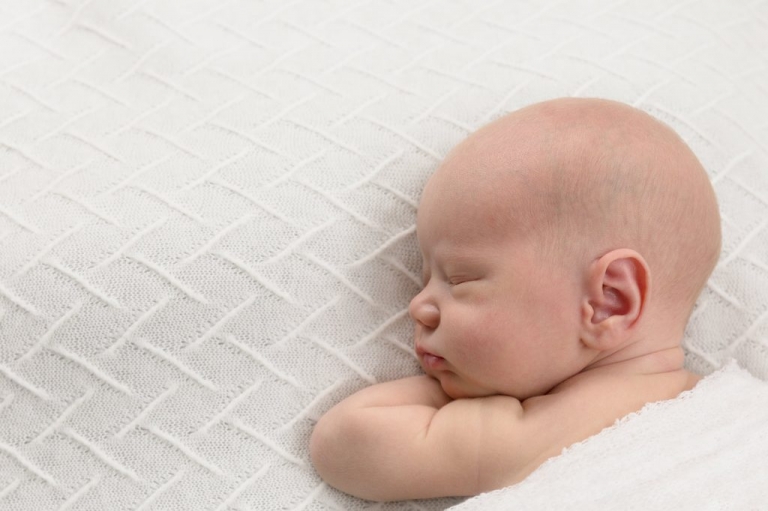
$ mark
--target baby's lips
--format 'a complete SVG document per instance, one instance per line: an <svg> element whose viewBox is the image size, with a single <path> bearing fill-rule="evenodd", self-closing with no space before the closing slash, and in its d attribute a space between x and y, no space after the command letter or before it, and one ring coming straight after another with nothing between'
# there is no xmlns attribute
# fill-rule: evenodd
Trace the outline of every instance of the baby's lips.
<svg viewBox="0 0 768 511"><path fill-rule="evenodd" d="M431 352L426 349L420 344L416 341L415 347L415 351L417 356L420 358L426 353L432 354Z"/></svg>
<svg viewBox="0 0 768 511"><path fill-rule="evenodd" d="M437 369L441 368L441 367L444 362L444 358L429 353L425 353L421 356L424 365L428 367L433 369Z"/></svg>
<svg viewBox="0 0 768 511"><path fill-rule="evenodd" d="M416 353L418 357L424 366L434 369L439 369L444 363L444 358L432 353L421 346L417 344L416 347Z"/></svg>

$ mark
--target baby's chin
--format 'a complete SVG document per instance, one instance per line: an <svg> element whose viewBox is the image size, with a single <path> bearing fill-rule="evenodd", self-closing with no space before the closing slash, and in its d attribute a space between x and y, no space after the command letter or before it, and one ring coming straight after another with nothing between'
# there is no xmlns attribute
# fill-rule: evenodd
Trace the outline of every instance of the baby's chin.
<svg viewBox="0 0 768 511"><path fill-rule="evenodd" d="M471 398L484 397L502 394L499 392L471 383L465 382L452 373L444 373L437 377L441 384L442 389L450 398L455 399Z"/></svg>
<svg viewBox="0 0 768 511"><path fill-rule="evenodd" d="M521 385L519 390L510 388L501 389L494 386L485 384L481 382L468 381L452 372L446 371L430 375L440 382L443 391L452 399L475 398L493 396L508 396L521 401L534 395L539 395Z"/></svg>

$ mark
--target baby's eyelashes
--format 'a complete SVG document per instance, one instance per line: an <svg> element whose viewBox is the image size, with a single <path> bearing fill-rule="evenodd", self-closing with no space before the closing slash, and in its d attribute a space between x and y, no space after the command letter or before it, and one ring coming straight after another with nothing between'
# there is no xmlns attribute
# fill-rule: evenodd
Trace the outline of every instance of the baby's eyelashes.
<svg viewBox="0 0 768 511"><path fill-rule="evenodd" d="M474 282L481 280L483 277L475 273L463 273L459 274L449 274L446 280L450 286L456 286L467 283Z"/></svg>

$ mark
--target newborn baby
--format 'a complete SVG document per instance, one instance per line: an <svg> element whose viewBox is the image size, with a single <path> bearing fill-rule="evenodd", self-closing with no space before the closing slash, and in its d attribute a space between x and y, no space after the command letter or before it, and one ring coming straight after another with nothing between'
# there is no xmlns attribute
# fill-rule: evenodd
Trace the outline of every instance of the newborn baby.
<svg viewBox="0 0 768 511"><path fill-rule="evenodd" d="M518 483L549 458L651 402L672 399L695 385L700 377L684 369L681 340L694 303L719 258L720 220L715 196L704 169L689 148L670 128L642 112L617 102L590 99L559 99L529 106L486 125L456 147L427 182L417 214L417 234L423 258L423 288L408 308L415 323L415 351L426 374L371 386L342 401L319 420L310 442L311 458L319 474L330 486L371 501L455 496L468 496Z"/></svg>

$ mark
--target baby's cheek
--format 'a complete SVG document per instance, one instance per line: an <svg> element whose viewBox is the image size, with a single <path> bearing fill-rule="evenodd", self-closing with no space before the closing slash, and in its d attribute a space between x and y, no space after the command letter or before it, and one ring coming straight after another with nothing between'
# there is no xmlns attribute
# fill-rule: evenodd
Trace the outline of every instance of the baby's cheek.
<svg viewBox="0 0 768 511"><path fill-rule="evenodd" d="M482 363L494 349L495 337L503 333L498 330L504 324L499 322L500 315L491 308L467 303L463 303L457 307L444 311L443 321L440 326L445 328L444 332L450 337L451 351L461 359L464 364L472 365L476 363Z"/></svg>
<svg viewBox="0 0 768 511"><path fill-rule="evenodd" d="M461 357L468 363L472 365L488 362L487 361L495 355L497 341L495 339L497 326L490 318L484 317L479 317L474 320L466 324L467 328L463 328L460 335L462 340L457 347L460 352Z"/></svg>

